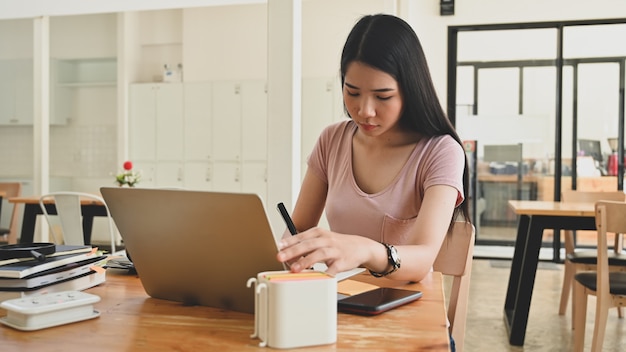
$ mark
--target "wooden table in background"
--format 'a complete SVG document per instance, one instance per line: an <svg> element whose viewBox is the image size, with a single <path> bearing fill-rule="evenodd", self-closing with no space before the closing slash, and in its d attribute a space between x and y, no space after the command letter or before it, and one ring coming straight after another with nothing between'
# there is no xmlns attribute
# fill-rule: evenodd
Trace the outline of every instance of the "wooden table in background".
<svg viewBox="0 0 626 352"><path fill-rule="evenodd" d="M0 337L3 351L40 351L53 349L67 351L237 351L250 350L267 351L271 349L258 347L259 340L250 338L254 328L254 315L200 306L184 306L177 302L148 298L138 277L108 270L106 283L86 291L100 296L102 300L94 305L101 314L99 318L31 332L24 332L0 325ZM441 273L430 273L421 283L406 285L386 279L376 279L367 274L358 275L353 278L383 286L399 287L423 291L423 297L419 300L377 316L368 317L339 313L337 344L297 349L301 351L392 351L407 350L450 351ZM6 311L0 310L0 315L5 315Z"/></svg>
<svg viewBox="0 0 626 352"><path fill-rule="evenodd" d="M511 345L523 346L528 320L529 311L543 233L545 229L588 230L595 230L595 212L593 203L566 203L547 201L522 201L510 200L509 205L519 217L518 229L516 239L504 309L504 319L509 332L509 341ZM560 241L558 236L554 236L554 241ZM560 245L555 244L555 251L559 249ZM558 260L558 253L554 253L555 260Z"/></svg>
<svg viewBox="0 0 626 352"><path fill-rule="evenodd" d="M21 232L19 243L29 243L33 242L37 215L43 215L39 202L39 197L35 196L29 197L13 197L8 199L9 202L17 204L24 204L24 209ZM82 221L85 244L91 244L91 235L93 224L93 218L96 216L107 216L106 208L102 203L89 199L81 200L81 206L83 214L83 219ZM51 199L45 201L47 213L51 214L56 214L56 209Z"/></svg>

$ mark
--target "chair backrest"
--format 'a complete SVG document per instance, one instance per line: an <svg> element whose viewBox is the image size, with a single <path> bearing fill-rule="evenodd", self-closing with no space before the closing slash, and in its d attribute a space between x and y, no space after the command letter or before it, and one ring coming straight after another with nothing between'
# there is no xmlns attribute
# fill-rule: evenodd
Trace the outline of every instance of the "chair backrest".
<svg viewBox="0 0 626 352"><path fill-rule="evenodd" d="M597 234L597 249L598 253L597 260L597 297L606 296L610 295L609 288L609 273L607 239L607 233L615 233L617 237L626 234L626 202L622 201L606 201L602 200L595 203Z"/></svg>
<svg viewBox="0 0 626 352"><path fill-rule="evenodd" d="M86 199L96 201L104 205L107 215L107 219L111 244L111 253L115 252L115 228L108 208L104 200L100 197L92 194L79 192L54 192L40 197L39 203L43 213L47 221L55 243L61 243L60 239L63 238L63 243L70 245L84 245L84 235L82 223L82 214L81 201ZM46 208L45 203L49 198L53 200L61 226L62 232L62 236L58 233L53 225L52 219Z"/></svg>
<svg viewBox="0 0 626 352"><path fill-rule="evenodd" d="M452 283L448 300L447 314L450 325L451 334L455 341L457 351L462 352L463 350L469 294L469 289L473 255L475 229L473 225L464 221L457 221L454 225L451 234L446 237L438 254L433 265L433 270L448 276L452 276Z"/></svg>
<svg viewBox="0 0 626 352"><path fill-rule="evenodd" d="M623 191L589 191L567 190L563 190L561 194L561 202L587 202L594 203L598 201L604 200L617 201L626 201L626 193Z"/></svg>
<svg viewBox="0 0 626 352"><path fill-rule="evenodd" d="M566 202L570 203L577 202L583 202L594 203L601 200L618 201L622 202L626 201L626 193L623 191L589 191L567 190L563 190L561 194L561 202ZM566 254L574 252L575 246L572 231L566 231L564 237L565 250ZM616 237L616 248L621 247L620 236Z"/></svg>
<svg viewBox="0 0 626 352"><path fill-rule="evenodd" d="M14 203L9 223L8 234L7 239L9 244L17 244L17 235L18 213L18 204ZM0 191L5 192L5 198L18 197L22 195L22 186L20 182L5 182L0 184Z"/></svg>

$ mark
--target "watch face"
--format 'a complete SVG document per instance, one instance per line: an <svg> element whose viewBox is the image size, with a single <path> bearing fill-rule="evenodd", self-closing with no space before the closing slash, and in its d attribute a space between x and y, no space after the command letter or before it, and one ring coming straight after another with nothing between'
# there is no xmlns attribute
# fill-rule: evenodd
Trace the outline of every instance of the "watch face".
<svg viewBox="0 0 626 352"><path fill-rule="evenodd" d="M399 267L401 261L396 248L392 246L390 246L390 256L392 260L394 263L393 265L397 267Z"/></svg>

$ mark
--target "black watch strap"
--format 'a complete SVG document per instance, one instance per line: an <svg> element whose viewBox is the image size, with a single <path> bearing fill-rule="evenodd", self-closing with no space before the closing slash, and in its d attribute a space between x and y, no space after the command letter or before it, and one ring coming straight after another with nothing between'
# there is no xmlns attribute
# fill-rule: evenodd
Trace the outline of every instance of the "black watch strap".
<svg viewBox="0 0 626 352"><path fill-rule="evenodd" d="M386 243L380 243L386 247L387 252L388 262L390 268L384 272L376 272L369 269L370 274L376 277L383 277L391 274L396 271L400 268L401 262L400 258L396 249L394 246Z"/></svg>

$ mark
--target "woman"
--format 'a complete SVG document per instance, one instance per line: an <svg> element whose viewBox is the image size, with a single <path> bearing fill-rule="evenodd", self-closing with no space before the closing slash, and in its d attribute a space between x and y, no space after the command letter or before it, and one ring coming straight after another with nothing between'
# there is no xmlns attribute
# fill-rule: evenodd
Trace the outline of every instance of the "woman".
<svg viewBox="0 0 626 352"><path fill-rule="evenodd" d="M293 213L293 221L299 233L295 236L286 235L279 243L278 261L289 262L292 271L297 272L321 261L328 266L327 273L333 274L361 266L367 268L374 276L418 282L429 272L446 235L459 214L469 220L467 203L468 169L465 154L460 140L439 104L422 49L416 34L406 22L394 16L380 14L362 17L351 31L344 46L341 61L341 79L345 112L351 119L328 126L322 133L308 161L308 166ZM316 227L325 208L330 230Z"/></svg>

